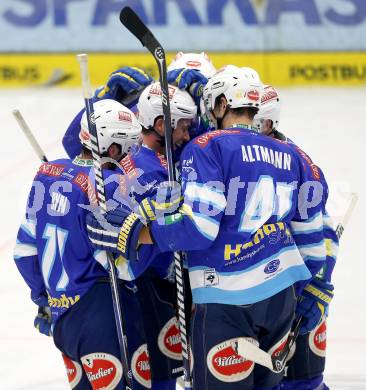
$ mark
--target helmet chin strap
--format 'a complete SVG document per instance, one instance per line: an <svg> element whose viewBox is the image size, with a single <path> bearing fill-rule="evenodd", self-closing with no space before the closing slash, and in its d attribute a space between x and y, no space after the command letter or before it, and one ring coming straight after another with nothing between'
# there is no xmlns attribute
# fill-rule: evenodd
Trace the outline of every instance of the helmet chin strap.
<svg viewBox="0 0 366 390"><path fill-rule="evenodd" d="M165 146L165 136L160 135L155 129L153 126L150 126L148 130L155 135L158 139L157 141L160 146L163 147Z"/></svg>
<svg viewBox="0 0 366 390"><path fill-rule="evenodd" d="M211 114L216 121L217 125L217 129L222 129L222 123L225 117L229 111L230 108L229 105L227 105L223 114L221 118L216 117L213 111L211 111Z"/></svg>

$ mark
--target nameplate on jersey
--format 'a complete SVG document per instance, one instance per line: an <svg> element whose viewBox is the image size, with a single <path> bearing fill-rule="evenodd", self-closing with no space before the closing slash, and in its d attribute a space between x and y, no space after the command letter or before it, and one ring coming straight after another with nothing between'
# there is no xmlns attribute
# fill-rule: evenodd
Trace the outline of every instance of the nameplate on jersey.
<svg viewBox="0 0 366 390"><path fill-rule="evenodd" d="M260 162L264 162L272 165L276 168L288 170L291 171L291 155L288 153L274 150L268 147L257 145L241 145L242 153L242 161L246 163Z"/></svg>

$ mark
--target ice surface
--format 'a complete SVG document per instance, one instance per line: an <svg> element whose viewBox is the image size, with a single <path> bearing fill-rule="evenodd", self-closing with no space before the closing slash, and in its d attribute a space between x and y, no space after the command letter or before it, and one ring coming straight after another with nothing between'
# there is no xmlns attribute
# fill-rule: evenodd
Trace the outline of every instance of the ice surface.
<svg viewBox="0 0 366 390"><path fill-rule="evenodd" d="M330 207L333 214L341 216L346 206L346 198L341 191L356 191L359 196L359 201L342 239L338 262L334 273L335 297L331 307L328 329L328 350L326 374L327 384L334 390L366 389L365 355L366 345L366 333L364 246L366 241L361 228L365 225L366 207L365 162L366 158L366 132L363 120L366 108L366 88L345 89L341 88L297 88L280 90L283 106L280 128L307 152L324 171L332 189ZM0 390L68 390L62 359L51 339L39 334L33 327L33 320L37 309L29 298L29 291L13 263L12 252L18 226L23 215L27 193L39 163L35 154L24 137L11 114L12 109L19 108L50 159L64 156L61 139L67 125L83 104L80 90L21 89L15 90L0 90L1 151L0 160L1 201L0 206L1 239L0 244L0 299L1 304L0 327Z"/></svg>

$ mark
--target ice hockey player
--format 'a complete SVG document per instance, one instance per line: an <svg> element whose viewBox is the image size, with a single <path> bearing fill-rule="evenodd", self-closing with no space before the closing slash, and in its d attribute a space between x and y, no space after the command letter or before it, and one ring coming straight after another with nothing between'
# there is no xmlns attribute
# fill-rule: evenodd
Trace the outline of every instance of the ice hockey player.
<svg viewBox="0 0 366 390"><path fill-rule="evenodd" d="M179 69L188 69L197 70L201 72L206 78L210 78L216 73L216 69L208 55L204 52L199 53L195 53L189 52L191 53L178 52L167 68L168 72Z"/></svg>
<svg viewBox="0 0 366 390"><path fill-rule="evenodd" d="M171 254L159 255L159 263L155 262L155 266L150 269L143 277L139 277L136 283L139 285L137 296L144 314L144 324L148 341L149 359L151 367L152 383L152 390L163 390L175 387L175 378L181 374L180 370L181 362L179 336L174 319L173 302L175 306L175 286L164 279L171 259ZM162 118L156 118L156 125L157 133L152 133L153 126L149 123L143 136L157 153L144 146L136 149L137 166L135 170L127 166L128 162L124 161L125 172L129 173L125 178L121 178L121 189L126 187L125 179L131 178L140 168L146 172L140 179L140 183L147 181L159 183L168 179L164 159L164 138L158 135L162 130ZM130 94L133 94L143 86L151 83L153 79L140 69L125 67L112 73L105 86L96 91L95 95L97 99L110 98L127 100L131 101ZM190 138L185 129L186 125L191 123L196 109L193 102L188 93L179 91L175 96L172 102L177 111L175 122L182 117L182 122L174 133L177 148ZM150 116L157 113L162 116L160 88L156 85L152 92L157 92L152 104L147 100L138 108L146 114L146 123L150 120ZM76 118L68 129L63 141L64 146L69 155L75 154L75 135L78 130L79 126ZM143 262L130 265L122 262L118 265L122 275L134 279L140 275L141 269L145 269L147 263ZM190 106L186 114L190 119L183 119L185 115L176 104L180 101L182 108L186 100ZM148 251L143 248L141 252L144 258L152 261L155 257ZM126 140L125 151L131 150L131 143L137 143L137 138ZM198 55L204 66L207 56ZM140 196L136 187L132 196ZM123 193L119 191L117 198L123 197ZM145 165L142 158L145 154L147 159ZM172 87L171 91L175 91L176 87ZM169 336L170 331L176 332ZM150 98L146 90L146 97ZM169 339L165 340L165 334ZM174 345L168 345L174 341ZM153 163L151 168L149 162ZM156 264L160 264L160 268Z"/></svg>
<svg viewBox="0 0 366 390"><path fill-rule="evenodd" d="M125 66L111 73L105 85L99 88L95 92L95 100L106 99L112 99L120 102L135 112L135 110L139 95L144 88L154 82L153 78L146 72L142 69L137 67L129 67ZM179 52L168 67L169 72L184 68L192 69L200 71L206 79L214 74L217 71L206 53L187 53ZM63 138L63 145L66 152L71 159L80 153L80 145L78 141L78 136L80 129L80 120L84 110L83 108L75 117L69 126ZM183 89L193 84L193 74L188 81L186 77L180 78L179 88ZM191 131L195 136L199 130L199 124L196 124ZM198 89L192 92L201 93ZM178 76L178 75L172 77L174 78Z"/></svg>
<svg viewBox="0 0 366 390"><path fill-rule="evenodd" d="M136 67L123 67L111 73L105 85L102 86L95 91L94 100L113 99L123 104L134 111L138 100L139 95L144 88L153 82L153 78L143 70ZM63 138L62 142L65 150L69 157L73 158L81 152L81 145L79 141L80 121L85 109L83 108L75 117L70 124ZM130 145L126 145L126 148L130 149Z"/></svg>
<svg viewBox="0 0 366 390"><path fill-rule="evenodd" d="M191 139L209 130L209 123L207 117L203 115L204 111L202 96L204 86L207 84L208 79L216 73L216 69L207 54L203 52L199 53L187 53L179 52L168 67L167 79L169 83L189 92L194 99L198 109L198 114L199 114L190 131Z"/></svg>
<svg viewBox="0 0 366 390"><path fill-rule="evenodd" d="M296 342L296 347L293 355L289 361L285 376L281 385L281 390L328 390L328 386L323 381L323 374L325 366L326 340L326 319L329 303L333 295L333 287L331 283L331 276L334 268L338 250L338 239L329 215L323 209L323 227L327 250L326 264L305 289L297 307L298 314L302 316L303 325ZM280 98L277 90L273 86L265 85L261 103L261 107L254 119L254 123L261 133L286 142L301 154L305 164L311 165L313 170L315 179L321 181L325 189L326 185L323 173L320 168L315 165L307 154L283 134L279 131L280 109Z"/></svg>
<svg viewBox="0 0 366 390"><path fill-rule="evenodd" d="M139 252L139 261L135 263L130 262L130 266L134 274L140 274L147 264L151 266L135 281L138 288L137 295L141 303L144 321L145 332L148 343L153 389L164 390L176 390L176 377L182 375L182 362L180 338L176 316L176 289L175 284L168 280L173 258L171 252L161 253L158 247L151 254L151 245L144 245ZM146 197L153 198L158 201L160 194L164 196L161 202L165 202L165 188L159 188L160 184L168 180L167 164L164 156L165 152L164 124L160 83L156 82L147 87L141 95L138 104L138 118L142 128L142 145L131 152L121 161L124 175L121 184L121 190L125 198L131 198L135 200L137 205ZM170 85L169 92L174 149L189 141L189 130L196 115L197 110L194 102L188 92L180 90L176 87Z"/></svg>
<svg viewBox="0 0 366 390"><path fill-rule="evenodd" d="M314 184L309 170L304 170L299 155L287 145L257 133L251 129L253 119L260 106L262 85L249 78L245 72L239 69L235 72L219 72L209 80L204 90L205 106L217 130L202 135L190 142L184 150L181 159L182 173L183 203L178 212L155 219L150 210L146 210L144 223L134 214L118 213L119 221L115 220L116 212L107 213L107 220L114 220L115 229L127 244L122 248L118 246L118 236L111 242L110 230L102 228L92 213L88 214L87 223L88 233L96 248L102 249L113 244L116 252L128 258L136 258L138 240L143 243L153 242L163 251L186 250L195 311L192 322L193 379L195 389L221 390L230 389L247 390L255 388L278 389L282 377L237 355L231 345L241 337L248 338L265 350L276 352L286 341L295 314L296 300L294 289L295 283L308 280L323 266L326 252L323 231L315 229L322 219L321 189ZM290 225L303 232L297 240L304 245L299 249L289 230ZM154 203L146 199L139 206L145 211L147 203L154 211Z"/></svg>
<svg viewBox="0 0 366 390"><path fill-rule="evenodd" d="M94 250L90 244L85 230L85 219L88 209L97 205L97 199L91 171L93 166L88 129L83 126L86 118L84 114L80 139L84 146L81 154L73 159L60 159L42 164L36 174L27 204L26 216L20 227L14 252L15 262L22 276L31 290L31 298L35 304L39 306L39 313L34 322L40 332L52 336L56 347L62 352L67 370L70 385L74 390L97 389L125 389L110 287L108 278L106 252ZM117 160L122 152L126 134L134 135L140 133L141 128L133 113L115 100L103 100L95 104L95 115L101 150L107 156ZM124 306L124 314L130 356L138 358L138 350L146 343L141 325L142 321L138 309L139 305L133 290L133 285L119 281L118 289ZM143 386L134 379L134 389L147 389L149 385ZM108 196L114 192L113 186L107 189ZM141 363L144 363L144 357L140 357Z"/></svg>

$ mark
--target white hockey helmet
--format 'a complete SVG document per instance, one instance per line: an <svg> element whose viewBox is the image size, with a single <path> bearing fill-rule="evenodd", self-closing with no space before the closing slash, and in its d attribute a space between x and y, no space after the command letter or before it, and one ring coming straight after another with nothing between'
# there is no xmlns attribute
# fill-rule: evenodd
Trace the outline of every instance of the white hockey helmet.
<svg viewBox="0 0 366 390"><path fill-rule="evenodd" d="M138 113L138 119L141 125L146 129L153 128L155 120L158 116L163 116L162 99L162 95L160 83L156 82L145 88L140 97L137 105ZM197 114L197 108L192 98L189 93L174 86L169 85L169 96L171 115L171 125L173 129L175 129L179 119L185 118L190 119L194 119Z"/></svg>
<svg viewBox="0 0 366 390"><path fill-rule="evenodd" d="M205 52L197 53L188 53L178 52L174 60L170 63L168 67L168 71L183 68L195 69L200 71L204 76L208 78L212 76L216 73L216 69L211 61L209 57Z"/></svg>
<svg viewBox="0 0 366 390"><path fill-rule="evenodd" d="M106 153L109 147L114 143L121 146L121 154L128 153L132 145L136 143L139 139L141 131L141 127L135 115L126 107L114 100L108 99L104 99L94 103L94 115L97 131L100 150L101 153ZM89 131L86 112L85 111L80 122L81 128L79 137L82 144L89 149L91 149Z"/></svg>
<svg viewBox="0 0 366 390"><path fill-rule="evenodd" d="M216 99L222 95L226 98L229 108L253 107L259 109L261 104L262 84L251 68L244 70L233 65L230 65L223 68L219 71L209 80L204 89L203 96L206 114L208 114L214 110Z"/></svg>
<svg viewBox="0 0 366 390"><path fill-rule="evenodd" d="M272 130L278 130L279 124L281 104L278 92L273 86L269 85L265 85L263 89L263 93L261 101L261 107L259 111L256 115L253 122L253 126L257 128L260 133L266 130L263 126L264 125L264 121L268 119L272 121Z"/></svg>

